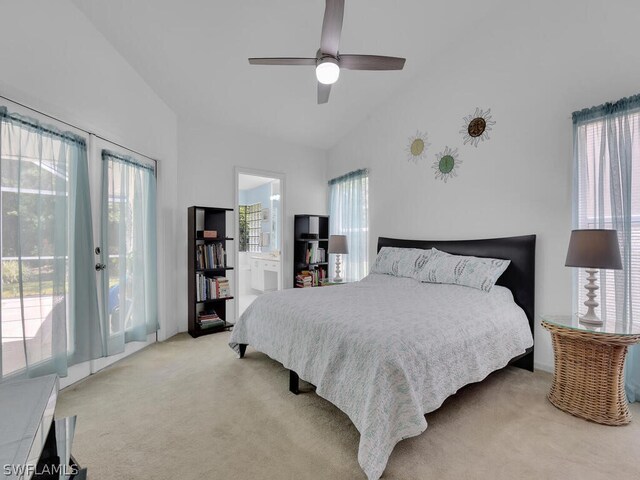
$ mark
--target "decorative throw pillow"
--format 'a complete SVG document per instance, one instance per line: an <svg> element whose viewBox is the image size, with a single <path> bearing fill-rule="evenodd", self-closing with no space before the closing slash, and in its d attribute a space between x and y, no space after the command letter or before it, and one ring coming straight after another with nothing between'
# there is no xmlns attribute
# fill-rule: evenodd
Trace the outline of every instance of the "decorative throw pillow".
<svg viewBox="0 0 640 480"><path fill-rule="evenodd" d="M466 256L452 255L433 248L428 264L420 273L417 279L423 282L451 284L467 286L489 292L498 279L510 264L510 260Z"/></svg>
<svg viewBox="0 0 640 480"><path fill-rule="evenodd" d="M371 273L387 274L402 277L416 278L427 264L431 255L431 250L407 248L389 247L382 247L371 269Z"/></svg>

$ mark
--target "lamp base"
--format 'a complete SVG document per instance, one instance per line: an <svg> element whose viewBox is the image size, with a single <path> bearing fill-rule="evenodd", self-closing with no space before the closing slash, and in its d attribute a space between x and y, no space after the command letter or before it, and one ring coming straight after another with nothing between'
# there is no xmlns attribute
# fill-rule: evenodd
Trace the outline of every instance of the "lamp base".
<svg viewBox="0 0 640 480"><path fill-rule="evenodd" d="M336 257L335 272L334 278L332 280L333 282L338 283L342 282L343 280L341 276L341 255L337 253Z"/></svg>
<svg viewBox="0 0 640 480"><path fill-rule="evenodd" d="M588 309L586 313L578 318L580 322L591 325L600 326L603 324L602 320L595 314L595 308L599 306L599 304L596 299L598 297L596 292L599 288L596 282L597 278L596 274L599 270L588 268L584 270L588 273L587 280L588 283L584 286L587 291L587 301L583 302Z"/></svg>
<svg viewBox="0 0 640 480"><path fill-rule="evenodd" d="M603 321L598 317L594 314L595 315L589 315L589 313L586 314L581 316L579 316L579 321L582 323L594 326L601 326L603 325Z"/></svg>

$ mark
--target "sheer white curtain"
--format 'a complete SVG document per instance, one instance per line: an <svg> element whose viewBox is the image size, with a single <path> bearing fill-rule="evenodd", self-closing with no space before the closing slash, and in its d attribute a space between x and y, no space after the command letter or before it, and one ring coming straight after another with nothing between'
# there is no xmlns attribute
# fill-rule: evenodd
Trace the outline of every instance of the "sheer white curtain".
<svg viewBox="0 0 640 480"><path fill-rule="evenodd" d="M41 124L37 120L9 112L0 106L0 155L2 222L2 261L0 369L1 377L16 376L30 377L52 373L65 376L70 365L102 356L95 272L93 265L93 246L86 143L84 139L72 133L59 131L54 126Z"/></svg>
<svg viewBox="0 0 640 480"><path fill-rule="evenodd" d="M103 149L102 234L106 268L104 286L105 306L103 327L106 351L110 355L124 351L125 343L133 341L146 341L148 335L158 331L156 243L156 179L153 167L141 163L129 156L120 155Z"/></svg>
<svg viewBox="0 0 640 480"><path fill-rule="evenodd" d="M369 228L368 193L368 169L360 169L329 181L329 199L330 235L347 235L349 253L342 256L342 276L347 281L358 281L368 274ZM335 271L335 255L330 255L329 275L332 276Z"/></svg>
<svg viewBox="0 0 640 480"><path fill-rule="evenodd" d="M607 228L618 230L623 270L605 270L600 272L600 316L604 321L640 322L640 318L634 318L634 313L640 312L640 95L574 113L574 226L578 228ZM626 366L626 388L630 401L640 400L640 349L635 347L630 350ZM584 292L580 286L585 284L585 272L581 269L576 285L576 307Z"/></svg>

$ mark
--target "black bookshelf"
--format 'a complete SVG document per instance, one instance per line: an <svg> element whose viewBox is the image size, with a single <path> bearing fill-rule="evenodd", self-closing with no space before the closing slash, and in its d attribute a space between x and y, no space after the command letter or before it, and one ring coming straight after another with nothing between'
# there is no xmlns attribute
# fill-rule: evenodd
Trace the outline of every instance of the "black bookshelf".
<svg viewBox="0 0 640 480"><path fill-rule="evenodd" d="M228 244L234 239L227 235L227 216L234 209L196 206L188 207L188 331L193 338L230 329L233 325L227 321L227 301L234 298L231 294L220 298L198 296L198 278L206 282L217 277L224 277L234 268L227 265L232 256ZM224 323L219 325L203 327L198 319L201 312L209 313L214 312ZM217 231L217 236L213 238L204 237L204 231ZM205 248L208 253L216 252L208 257L209 262L203 264L203 255Z"/></svg>
<svg viewBox="0 0 640 480"><path fill-rule="evenodd" d="M330 233L329 230L329 216L325 215L315 215L301 214L294 216L294 251L293 274L293 284L294 288L298 286L296 280L298 275L305 271L315 271L324 270L324 278L328 280L328 242ZM314 248L324 249L324 261L309 261L308 255L308 251Z"/></svg>

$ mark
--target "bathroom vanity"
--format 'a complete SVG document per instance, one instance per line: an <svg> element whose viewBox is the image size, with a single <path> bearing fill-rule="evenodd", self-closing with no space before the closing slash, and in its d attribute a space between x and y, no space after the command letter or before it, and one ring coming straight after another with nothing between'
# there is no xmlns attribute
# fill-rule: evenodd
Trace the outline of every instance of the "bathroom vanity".
<svg viewBox="0 0 640 480"><path fill-rule="evenodd" d="M254 255L250 256L251 279L251 288L261 292L277 290L280 283L281 267L280 256L266 254Z"/></svg>

